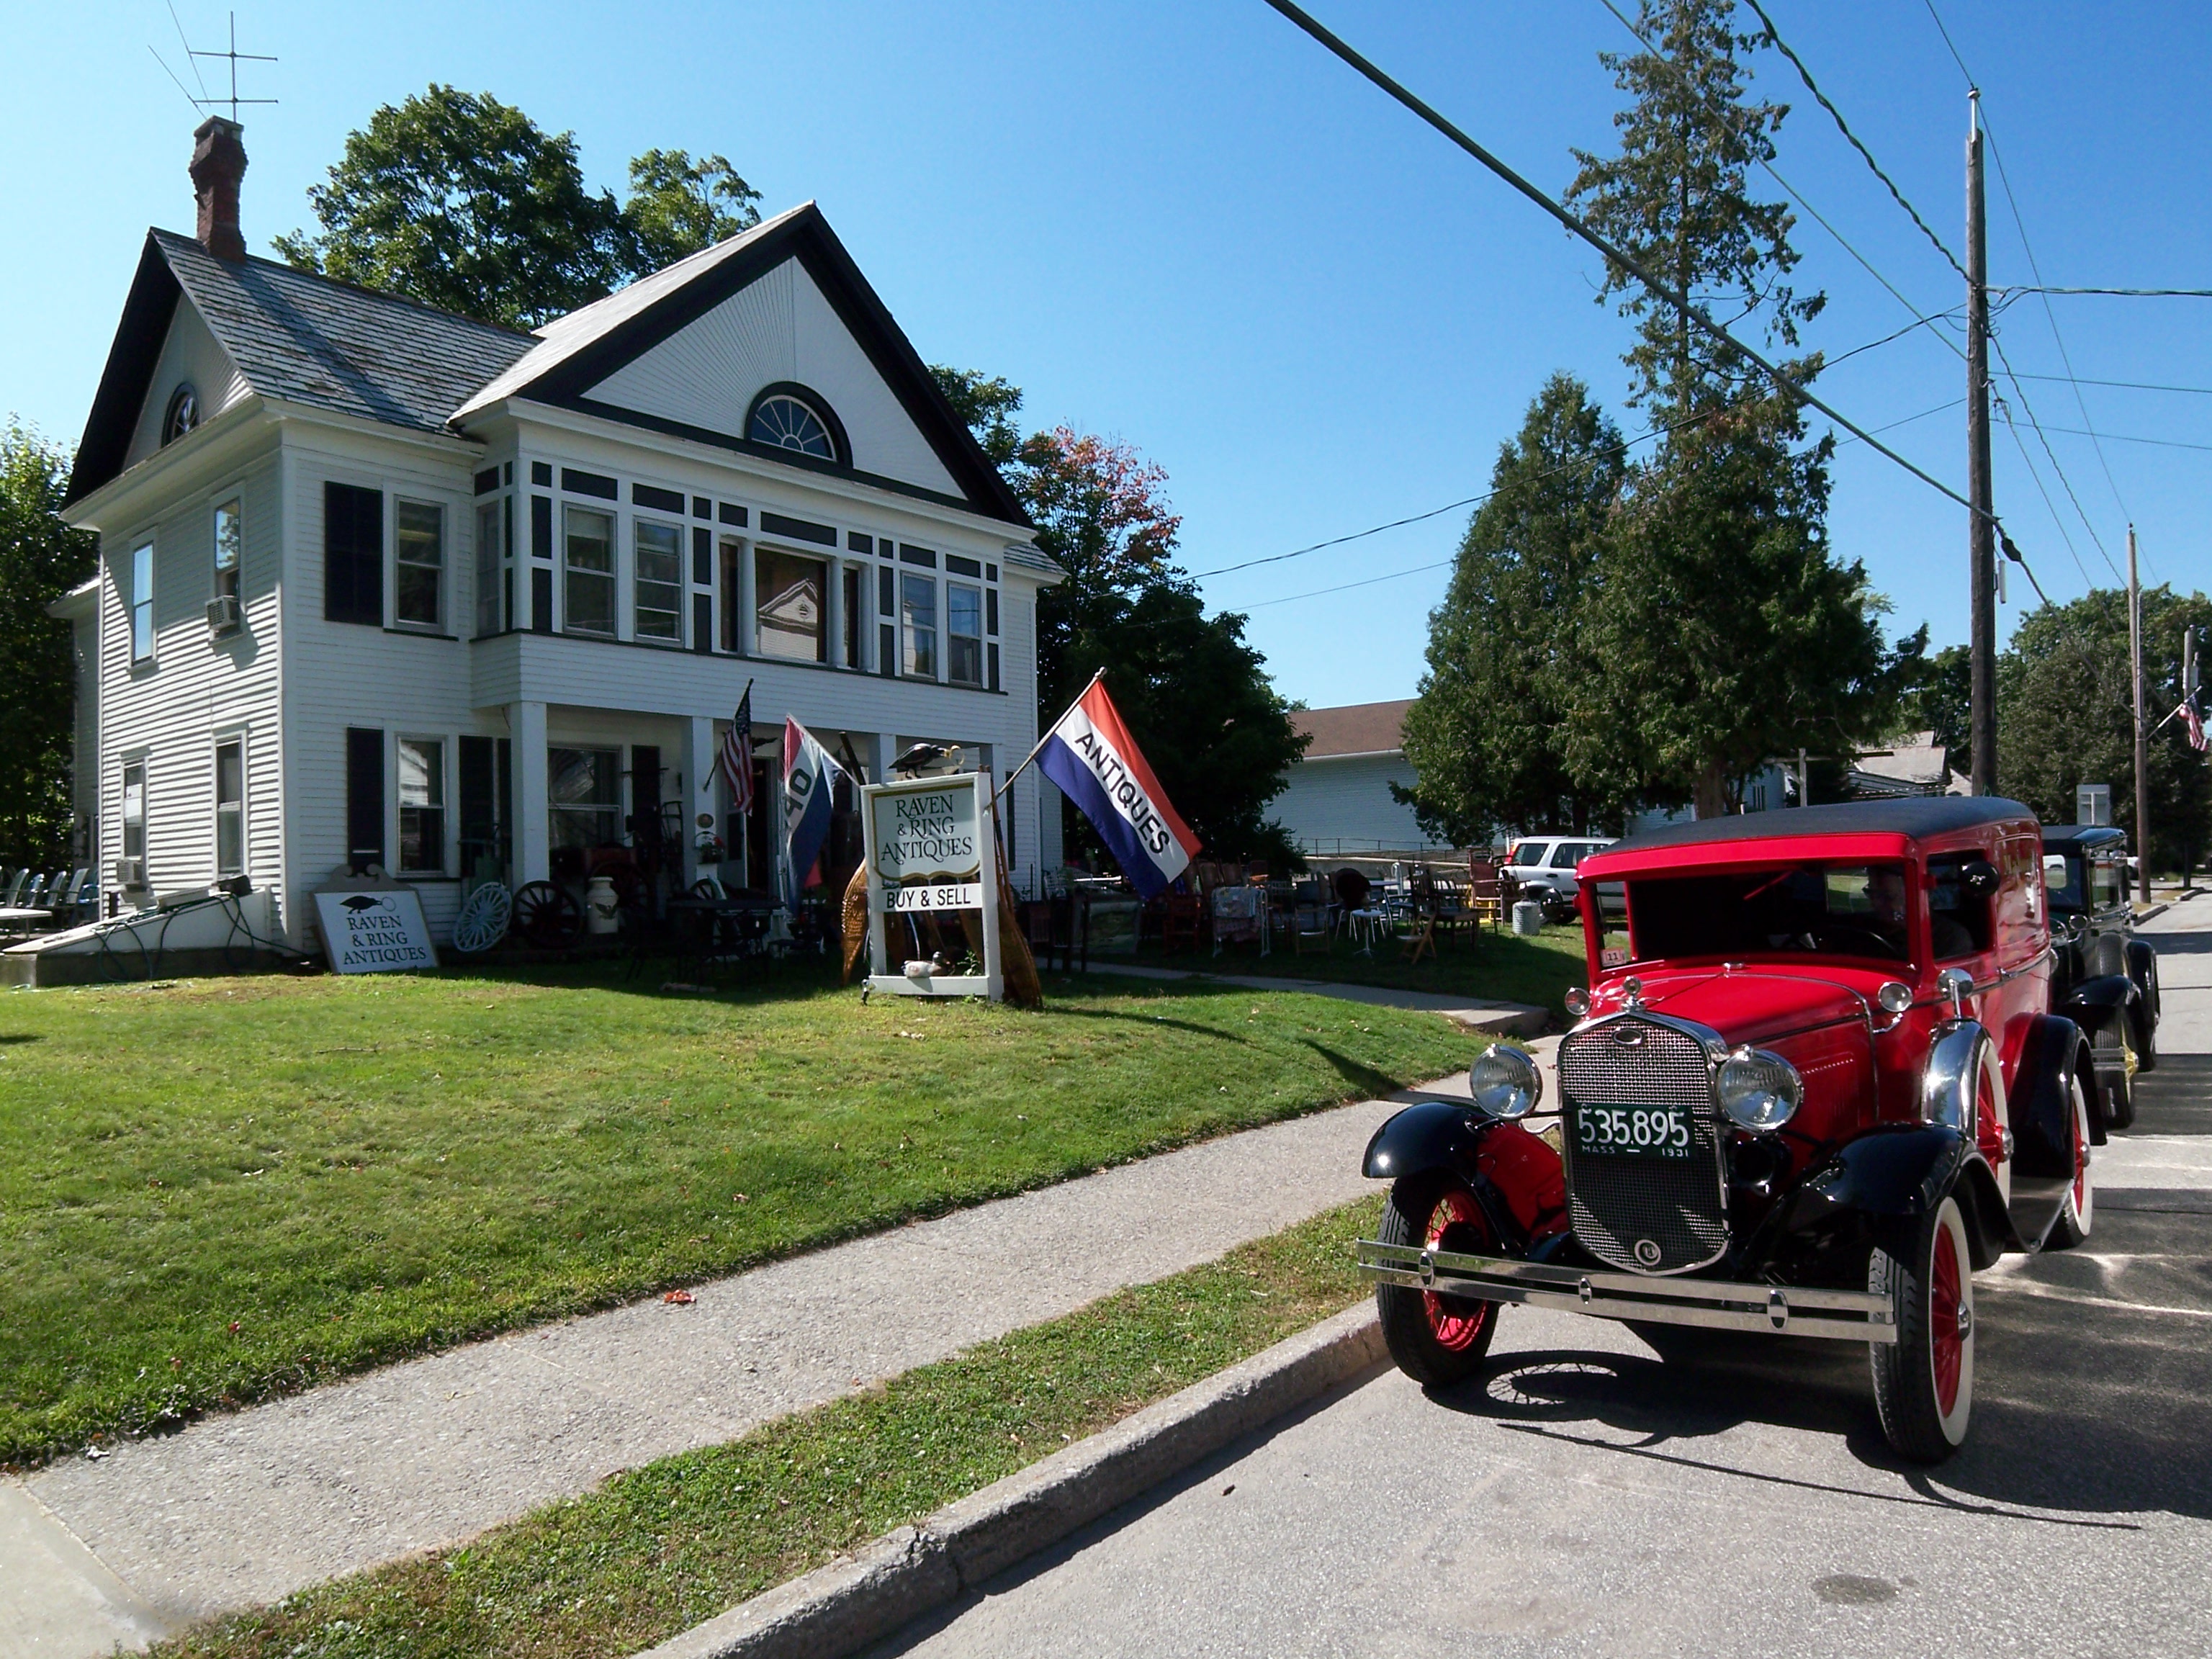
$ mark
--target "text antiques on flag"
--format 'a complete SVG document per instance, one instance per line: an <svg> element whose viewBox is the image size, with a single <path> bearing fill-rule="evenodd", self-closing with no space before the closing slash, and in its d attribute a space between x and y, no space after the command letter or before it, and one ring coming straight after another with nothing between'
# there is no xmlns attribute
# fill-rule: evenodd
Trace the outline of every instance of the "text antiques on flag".
<svg viewBox="0 0 2212 1659"><path fill-rule="evenodd" d="M830 829L835 781L844 771L818 740L795 720L786 718L782 749L785 835L792 898L820 879L814 868Z"/></svg>
<svg viewBox="0 0 2212 1659"><path fill-rule="evenodd" d="M1082 811L1113 853L1133 885L1147 900L1164 891L1188 867L1200 848L1200 842L1176 812L1132 738L1100 678L1096 678L1047 735L1038 751L1037 765Z"/></svg>

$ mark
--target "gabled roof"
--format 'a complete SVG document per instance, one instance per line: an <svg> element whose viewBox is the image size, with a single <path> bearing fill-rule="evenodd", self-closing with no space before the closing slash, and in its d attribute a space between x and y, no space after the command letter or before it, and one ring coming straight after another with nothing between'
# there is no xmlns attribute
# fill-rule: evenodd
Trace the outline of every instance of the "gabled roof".
<svg viewBox="0 0 2212 1659"><path fill-rule="evenodd" d="M1413 700L1398 701L1291 712L1290 717L1294 731L1312 738L1302 758L1308 760L1395 752L1402 750L1402 724Z"/></svg>
<svg viewBox="0 0 2212 1659"><path fill-rule="evenodd" d="M601 404L588 394L614 373L791 258L798 258L961 491L967 507L1027 529L1030 522L1018 501L937 386L923 362L812 202L787 211L545 325L530 351L460 402L453 416L456 425L505 398L518 398L561 406L833 475L854 476L854 469L794 452ZM872 479L895 489L911 489L893 479Z"/></svg>
<svg viewBox="0 0 2212 1659"><path fill-rule="evenodd" d="M532 348L532 337L258 258L234 264L216 259L190 236L150 230L76 458L67 500L78 500L119 475L179 298L186 295L254 393L421 431L443 431L455 406Z"/></svg>

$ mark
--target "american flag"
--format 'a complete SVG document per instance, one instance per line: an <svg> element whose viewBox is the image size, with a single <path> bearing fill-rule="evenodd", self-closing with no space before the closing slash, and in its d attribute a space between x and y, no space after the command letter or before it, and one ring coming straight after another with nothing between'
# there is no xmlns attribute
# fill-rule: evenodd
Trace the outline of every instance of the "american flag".
<svg viewBox="0 0 2212 1659"><path fill-rule="evenodd" d="M732 815L741 818L750 811L753 802L751 754L752 740L750 682L722 741L719 760L731 791Z"/></svg>
<svg viewBox="0 0 2212 1659"><path fill-rule="evenodd" d="M2193 696L2183 702L2179 711L2186 728L2189 741L2192 749L2200 753L2207 751L2208 741L2203 722Z"/></svg>

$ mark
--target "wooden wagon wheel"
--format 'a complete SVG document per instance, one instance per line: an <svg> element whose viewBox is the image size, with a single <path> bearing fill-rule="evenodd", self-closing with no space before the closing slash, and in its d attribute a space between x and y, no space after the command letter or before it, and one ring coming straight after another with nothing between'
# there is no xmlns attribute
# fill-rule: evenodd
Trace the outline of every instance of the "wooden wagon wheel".
<svg viewBox="0 0 2212 1659"><path fill-rule="evenodd" d="M514 896L511 927L531 945L538 949L564 949L574 945L581 935L585 920L582 907L569 892L547 880L528 883Z"/></svg>
<svg viewBox="0 0 2212 1659"><path fill-rule="evenodd" d="M453 947L459 954L477 955L491 950L506 937L514 917L514 898L503 884L497 882L485 882L473 890L462 907L453 930Z"/></svg>

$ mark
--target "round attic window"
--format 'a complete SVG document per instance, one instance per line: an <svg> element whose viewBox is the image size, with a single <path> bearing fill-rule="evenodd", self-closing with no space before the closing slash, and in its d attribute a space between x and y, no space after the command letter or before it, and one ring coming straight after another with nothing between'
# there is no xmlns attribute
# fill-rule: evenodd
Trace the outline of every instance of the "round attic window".
<svg viewBox="0 0 2212 1659"><path fill-rule="evenodd" d="M183 382L177 386L168 403L162 424L161 442L166 444L184 435L199 424L200 411L197 391L190 382Z"/></svg>
<svg viewBox="0 0 2212 1659"><path fill-rule="evenodd" d="M789 449L831 461L838 459L835 441L829 425L816 410L797 397L786 393L776 393L763 398L751 413L747 435L754 441Z"/></svg>

